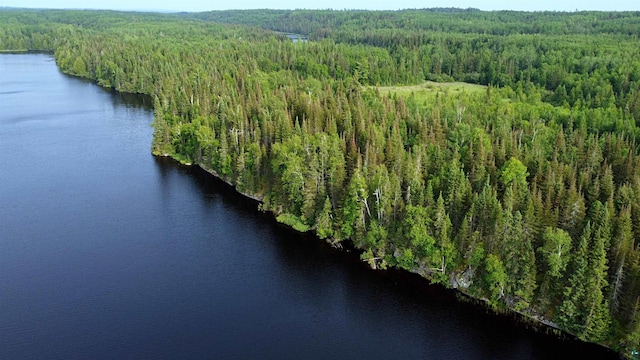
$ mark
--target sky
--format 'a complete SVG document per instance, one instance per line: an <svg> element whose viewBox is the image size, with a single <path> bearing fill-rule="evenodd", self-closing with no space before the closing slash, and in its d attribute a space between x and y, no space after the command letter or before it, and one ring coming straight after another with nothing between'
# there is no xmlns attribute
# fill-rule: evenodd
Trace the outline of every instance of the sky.
<svg viewBox="0 0 640 360"><path fill-rule="evenodd" d="M560 11L592 10L611 11L640 11L640 0L540 0L528 1L506 0L396 0L392 1L374 0L320 0L316 1L300 0L272 0L268 1L250 0L181 0L177 1L159 0L0 0L0 7L59 8L91 9L184 11L195 12L214 10L239 9L260 9L264 8L279 9L352 9L393 10L411 8L453 7L464 8L477 8L483 10Z"/></svg>

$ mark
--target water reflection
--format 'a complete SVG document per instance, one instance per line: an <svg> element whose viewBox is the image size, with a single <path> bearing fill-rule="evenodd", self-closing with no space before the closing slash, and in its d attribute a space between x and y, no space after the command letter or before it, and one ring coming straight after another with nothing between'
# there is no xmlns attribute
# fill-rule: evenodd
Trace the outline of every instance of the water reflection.
<svg viewBox="0 0 640 360"><path fill-rule="evenodd" d="M603 358L615 355L598 346L563 340L528 329L516 323L508 316L497 315L471 302L460 301L454 291L431 285L418 276L397 270L373 271L360 261L356 251L340 251L311 235L301 234L275 222L271 214L256 212L257 203L240 195L228 185L195 167L184 167L171 160L161 159L156 161L162 172L175 171L190 178L200 194L201 206L216 207L221 202L225 208L242 217L245 228L260 227L260 235L253 245L270 254L269 271L278 273L278 279L265 298L274 297L287 303L289 308L311 326L304 330L307 335L353 351L363 346L367 348L357 350L373 355L422 357L429 358L550 358L599 355ZM388 343L380 338L404 343L411 348L388 350ZM297 321L291 321L289 327L278 329L290 335L301 330ZM355 343L343 344L351 333L359 333L358 338L364 345Z"/></svg>

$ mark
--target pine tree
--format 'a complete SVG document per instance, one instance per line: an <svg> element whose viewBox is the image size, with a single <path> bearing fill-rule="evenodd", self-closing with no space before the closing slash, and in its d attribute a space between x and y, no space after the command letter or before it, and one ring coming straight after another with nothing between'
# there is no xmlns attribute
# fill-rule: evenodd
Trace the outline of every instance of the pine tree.
<svg viewBox="0 0 640 360"><path fill-rule="evenodd" d="M343 238L352 238L356 233L356 232L364 230L367 207L367 199L368 195L366 182L359 169L357 167L354 173L351 177L347 190L342 208L341 229L341 234Z"/></svg>
<svg viewBox="0 0 640 360"><path fill-rule="evenodd" d="M564 291L563 301L558 308L555 316L555 320L561 328L575 334L582 334L584 329L584 316L586 291L585 286L588 274L588 265L589 245L592 235L590 222L587 222L582 234L575 252L573 255L570 274L567 285Z"/></svg>
<svg viewBox="0 0 640 360"><path fill-rule="evenodd" d="M585 314L585 327L582 336L589 341L601 342L608 338L610 330L611 320L609 309L609 303L605 298L605 292L608 285L607 276L607 272L608 268L607 249L611 241L611 224L608 209L597 200L593 207L594 228L591 249L589 256L589 267L587 273L586 285Z"/></svg>
<svg viewBox="0 0 640 360"><path fill-rule="evenodd" d="M522 311L529 307L533 297L533 293L536 287L535 278L536 273L535 268L535 257L530 238L525 236L522 225L522 218L520 212L516 212L515 217L508 208L511 205L506 205L502 219L504 225L502 229L498 232L501 236L500 247L500 251L508 278L506 285L506 290L508 295L513 298L516 310Z"/></svg>
<svg viewBox="0 0 640 360"><path fill-rule="evenodd" d="M434 275L434 280L446 284L448 283L447 275L454 269L458 261L458 254L451 238L452 226L451 221L447 213L442 193L438 198L434 216L433 214L432 232L440 251L441 260L441 264L439 267L439 274ZM437 267L436 263L433 267Z"/></svg>
<svg viewBox="0 0 640 360"><path fill-rule="evenodd" d="M543 282L540 288L540 299L548 305L556 296L561 287L562 282L571 254L571 246L572 240L569 234L562 229L547 227L543 234L543 246L538 249L540 263L543 264Z"/></svg>
<svg viewBox="0 0 640 360"><path fill-rule="evenodd" d="M498 301L505 295L505 289L508 278L505 268L499 257L493 254L489 254L485 260L485 282L489 297L489 304L494 307L498 307Z"/></svg>
<svg viewBox="0 0 640 360"><path fill-rule="evenodd" d="M316 233L321 239L325 239L333 237L334 233L333 228L332 210L332 206L329 197L327 196L324 203L322 210L316 218Z"/></svg>

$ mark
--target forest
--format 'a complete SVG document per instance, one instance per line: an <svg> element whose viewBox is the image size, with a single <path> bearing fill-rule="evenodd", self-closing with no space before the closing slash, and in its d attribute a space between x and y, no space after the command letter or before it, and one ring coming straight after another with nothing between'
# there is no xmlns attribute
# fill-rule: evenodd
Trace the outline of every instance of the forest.
<svg viewBox="0 0 640 360"><path fill-rule="evenodd" d="M261 200L260 208L300 232L310 232L338 247L346 240L361 251L361 258L373 268L399 267L482 300L496 311L514 311L588 341L606 345L631 358L640 350L640 39L640 12L487 12L471 9L432 9L395 11L263 10L168 14L4 9L0 11L0 51L52 51L61 70L118 91L150 95L155 105L153 153L198 165L235 186L239 192ZM304 34L310 41L293 43L284 33Z"/></svg>

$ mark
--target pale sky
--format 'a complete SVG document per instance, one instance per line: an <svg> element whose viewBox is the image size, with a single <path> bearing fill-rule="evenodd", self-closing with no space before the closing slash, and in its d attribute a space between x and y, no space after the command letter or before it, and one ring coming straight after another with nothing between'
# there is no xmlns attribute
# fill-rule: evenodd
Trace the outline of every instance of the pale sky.
<svg viewBox="0 0 640 360"><path fill-rule="evenodd" d="M323 1L283 0L260 1L256 0L229 0L225 1L213 0L181 0L177 1L157 0L0 0L0 7L59 8L132 10L153 10L186 11L195 12L213 10L238 9L260 9L264 8L279 9L366 9L379 10L386 9L393 10L411 8L451 7L466 8L478 8L482 10L507 10L540 11L546 10L559 11L591 10L614 11L640 11L640 0L539 0L529 1L507 0L359 0L327 0Z"/></svg>

